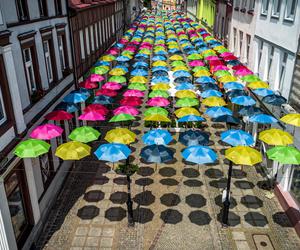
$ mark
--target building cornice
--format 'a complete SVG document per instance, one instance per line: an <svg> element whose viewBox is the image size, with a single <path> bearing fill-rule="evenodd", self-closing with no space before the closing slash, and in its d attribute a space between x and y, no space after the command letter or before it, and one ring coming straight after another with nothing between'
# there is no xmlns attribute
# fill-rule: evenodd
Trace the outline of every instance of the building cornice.
<svg viewBox="0 0 300 250"><path fill-rule="evenodd" d="M7 30L3 30L5 31L1 31L0 34L0 46L2 47L8 45L10 42L9 37L10 39L11 31Z"/></svg>

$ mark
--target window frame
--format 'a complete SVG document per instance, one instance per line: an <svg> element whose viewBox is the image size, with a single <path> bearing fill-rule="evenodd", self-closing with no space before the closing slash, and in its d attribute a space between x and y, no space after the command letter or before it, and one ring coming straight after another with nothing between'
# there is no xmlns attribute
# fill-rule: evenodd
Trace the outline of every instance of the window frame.
<svg viewBox="0 0 300 250"><path fill-rule="evenodd" d="M285 3L284 19L285 21L294 22L296 15L298 0L287 0L285 1L286 5ZM288 16L288 9L293 10L295 11L292 16L292 18L289 14ZM290 7L291 1L293 1L294 8Z"/></svg>
<svg viewBox="0 0 300 250"><path fill-rule="evenodd" d="M54 75L53 70L54 70L52 66L52 58L50 50L50 41L48 39L44 39L46 40L43 40L43 47L45 63L46 66L48 81L50 85L54 80ZM47 47L47 51L46 49Z"/></svg>
<svg viewBox="0 0 300 250"><path fill-rule="evenodd" d="M286 69L286 65L288 57L288 53L284 51L283 50L283 54L281 54L282 59L281 60L280 70L279 79L279 85L278 87L281 92L282 85L283 87L283 81L285 77Z"/></svg>
<svg viewBox="0 0 300 250"><path fill-rule="evenodd" d="M38 3L40 15L41 18L45 18L48 17L49 13L48 14L48 9L47 0L38 0Z"/></svg>
<svg viewBox="0 0 300 250"><path fill-rule="evenodd" d="M62 16L63 14L63 8L62 1L60 0L54 0L55 8L55 12L56 16Z"/></svg>
<svg viewBox="0 0 300 250"><path fill-rule="evenodd" d="M263 16L267 16L269 11L269 2L270 4L269 0L262 0L261 7L261 13L259 13Z"/></svg>
<svg viewBox="0 0 300 250"><path fill-rule="evenodd" d="M280 14L281 10L282 0L273 0L272 8L272 12L271 17L274 18L278 18L278 19L280 18ZM276 4L276 9L275 6L275 2Z"/></svg>
<svg viewBox="0 0 300 250"><path fill-rule="evenodd" d="M23 4L25 5L23 7L22 5L21 0L15 0L16 11L17 13L19 23L20 22L28 21L30 20L30 16L28 6L27 0L24 0ZM20 12L21 10L22 7L24 13L24 17L22 17Z"/></svg>

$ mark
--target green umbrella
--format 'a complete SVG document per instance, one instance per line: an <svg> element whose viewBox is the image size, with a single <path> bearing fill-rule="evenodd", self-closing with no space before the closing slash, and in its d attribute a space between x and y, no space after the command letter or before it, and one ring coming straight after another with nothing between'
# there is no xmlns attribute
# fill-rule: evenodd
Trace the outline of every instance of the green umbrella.
<svg viewBox="0 0 300 250"><path fill-rule="evenodd" d="M300 164L300 151L294 147L290 146L277 146L267 150L267 154L268 158L272 160L277 161L282 164L296 164L294 165Z"/></svg>
<svg viewBox="0 0 300 250"><path fill-rule="evenodd" d="M114 76L110 77L108 81L110 82L125 83L126 81L126 77L122 76Z"/></svg>
<svg viewBox="0 0 300 250"><path fill-rule="evenodd" d="M176 104L177 107L188 107L197 106L199 104L199 100L195 98L191 98L187 97L188 98L182 98L177 101Z"/></svg>
<svg viewBox="0 0 300 250"><path fill-rule="evenodd" d="M146 86L144 84L140 83L131 83L128 87L128 89L133 89L143 91L147 90Z"/></svg>
<svg viewBox="0 0 300 250"><path fill-rule="evenodd" d="M229 71L225 70L219 70L215 72L214 75L218 77L222 77L227 75L231 75L231 73Z"/></svg>
<svg viewBox="0 0 300 250"><path fill-rule="evenodd" d="M225 52L229 52L229 50L225 48L221 48L223 49L219 49L218 51L220 54Z"/></svg>
<svg viewBox="0 0 300 250"><path fill-rule="evenodd" d="M114 116L108 121L111 122L120 122L132 120L135 120L135 117L129 114L121 113L119 114Z"/></svg>
<svg viewBox="0 0 300 250"><path fill-rule="evenodd" d="M48 152L50 148L50 144L49 144L44 141L36 139L27 139L27 140L20 142L15 149L14 154L21 158L35 158L39 156Z"/></svg>
<svg viewBox="0 0 300 250"><path fill-rule="evenodd" d="M172 67L182 66L186 66L186 63L182 61L173 61L171 64Z"/></svg>
<svg viewBox="0 0 300 250"><path fill-rule="evenodd" d="M98 66L94 68L94 73L97 74L101 74L99 75L106 74L109 70L110 69L104 66Z"/></svg>
<svg viewBox="0 0 300 250"><path fill-rule="evenodd" d="M241 79L246 82L250 82L261 81L259 77L255 75L245 75L247 76L243 76Z"/></svg>
<svg viewBox="0 0 300 250"><path fill-rule="evenodd" d="M81 143L86 143L97 140L99 137L101 133L97 130L89 126L83 126L75 129L74 129L68 137L69 138L74 141L83 142Z"/></svg>
<svg viewBox="0 0 300 250"><path fill-rule="evenodd" d="M209 51L205 52L204 50L203 54L204 58L208 57L209 56L216 56L216 53L212 51Z"/></svg>
<svg viewBox="0 0 300 250"><path fill-rule="evenodd" d="M166 109L159 107L151 107L147 109L144 114L146 116L157 114L163 115L164 116L168 116L168 111Z"/></svg>
<svg viewBox="0 0 300 250"><path fill-rule="evenodd" d="M208 72L208 68L204 66L197 66L193 68L192 71L195 72L202 70L207 70Z"/></svg>
<svg viewBox="0 0 300 250"><path fill-rule="evenodd" d="M167 91L159 90L153 90L149 95L150 98L157 97L161 97L168 98L170 96L168 92Z"/></svg>
<svg viewBox="0 0 300 250"><path fill-rule="evenodd" d="M192 54L188 56L187 59L190 60L198 60L202 59L201 55L199 54Z"/></svg>

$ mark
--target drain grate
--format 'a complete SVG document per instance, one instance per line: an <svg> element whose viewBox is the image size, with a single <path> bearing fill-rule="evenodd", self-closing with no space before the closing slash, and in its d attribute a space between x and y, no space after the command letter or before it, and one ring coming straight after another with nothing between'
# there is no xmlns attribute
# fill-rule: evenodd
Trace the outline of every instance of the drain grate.
<svg viewBox="0 0 300 250"><path fill-rule="evenodd" d="M275 249L271 241L270 237L266 234L253 234L252 236L257 250L275 250Z"/></svg>

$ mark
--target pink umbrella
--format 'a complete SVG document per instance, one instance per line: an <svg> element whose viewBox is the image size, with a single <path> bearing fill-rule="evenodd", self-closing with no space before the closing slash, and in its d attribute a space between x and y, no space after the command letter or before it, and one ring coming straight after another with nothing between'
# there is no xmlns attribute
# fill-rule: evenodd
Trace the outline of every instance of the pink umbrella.
<svg viewBox="0 0 300 250"><path fill-rule="evenodd" d="M84 110L85 113L88 112L92 111L97 112L103 115L106 115L109 111L104 105L98 104L91 104L87 106Z"/></svg>
<svg viewBox="0 0 300 250"><path fill-rule="evenodd" d="M220 57L225 57L233 55L231 52L224 52L220 54Z"/></svg>
<svg viewBox="0 0 300 250"><path fill-rule="evenodd" d="M111 97L115 97L118 93L115 91L107 89L101 89L97 91L95 95L97 96L102 95L110 96Z"/></svg>
<svg viewBox="0 0 300 250"><path fill-rule="evenodd" d="M119 53L119 49L115 48L111 48L108 52L108 54L115 55L117 55Z"/></svg>
<svg viewBox="0 0 300 250"><path fill-rule="evenodd" d="M247 69L249 69L245 66L240 64L241 65L236 65L231 68L234 70Z"/></svg>
<svg viewBox="0 0 300 250"><path fill-rule="evenodd" d="M117 90L121 89L122 87L122 85L116 82L109 82L105 83L102 87L102 89Z"/></svg>
<svg viewBox="0 0 300 250"><path fill-rule="evenodd" d="M169 105L170 103L166 98L160 97L155 97L150 99L149 99L147 103L147 105L152 106L157 106L164 107Z"/></svg>
<svg viewBox="0 0 300 250"><path fill-rule="evenodd" d="M89 80L92 82L100 82L106 79L101 75L96 74L92 74L89 76Z"/></svg>
<svg viewBox="0 0 300 250"><path fill-rule="evenodd" d="M132 47L129 47L129 46L124 49L125 50L132 52L135 52L136 48Z"/></svg>
<svg viewBox="0 0 300 250"><path fill-rule="evenodd" d="M198 66L205 66L205 64L200 60L194 60L190 62L189 61L189 66L195 67Z"/></svg>
<svg viewBox="0 0 300 250"><path fill-rule="evenodd" d="M90 89L95 89L99 87L98 83L96 82L92 82L88 79L87 79L84 81L79 83L79 85L81 88Z"/></svg>
<svg viewBox="0 0 300 250"><path fill-rule="evenodd" d="M204 59L210 61L215 60L220 60L220 58L216 56L209 56Z"/></svg>
<svg viewBox="0 0 300 250"><path fill-rule="evenodd" d="M103 121L105 120L105 116L100 113L101 112L93 111L89 111L84 113L78 117L79 120L94 121Z"/></svg>
<svg viewBox="0 0 300 250"><path fill-rule="evenodd" d="M213 61L209 61L210 66L224 65L224 63L220 60L211 60Z"/></svg>
<svg viewBox="0 0 300 250"><path fill-rule="evenodd" d="M113 111L114 116L115 115L117 115L122 113L129 114L135 116L139 114L139 111L135 108L131 106L121 106L117 108Z"/></svg>
<svg viewBox="0 0 300 250"><path fill-rule="evenodd" d="M121 38L119 42L119 43L124 44L125 44L129 41L127 39L123 38Z"/></svg>
<svg viewBox="0 0 300 250"><path fill-rule="evenodd" d="M132 97L132 96L130 97L124 97L120 102L121 105L126 106L140 106L142 104L142 100L141 99L137 97Z"/></svg>
<svg viewBox="0 0 300 250"><path fill-rule="evenodd" d="M244 76L249 75L254 73L250 70L246 68L242 69L240 69L234 72L235 75Z"/></svg>
<svg viewBox="0 0 300 250"><path fill-rule="evenodd" d="M237 60L239 59L237 57L233 55L230 55L228 56L222 58L226 61Z"/></svg>
<svg viewBox="0 0 300 250"><path fill-rule="evenodd" d="M45 124L37 127L31 132L30 137L35 139L48 140L59 136L63 133L63 129L60 127L53 124Z"/></svg>
<svg viewBox="0 0 300 250"><path fill-rule="evenodd" d="M131 96L136 97L142 97L144 96L144 92L143 92L139 90L126 90L128 91L124 92L123 96L127 97Z"/></svg>
<svg viewBox="0 0 300 250"><path fill-rule="evenodd" d="M53 111L47 114L44 118L48 120L55 120L59 121L60 120L69 120L73 118L73 115L65 111L61 110L55 110L57 111Z"/></svg>
<svg viewBox="0 0 300 250"><path fill-rule="evenodd" d="M229 68L227 66L223 65L218 65L212 68L212 70L213 72L221 70L229 70Z"/></svg>

